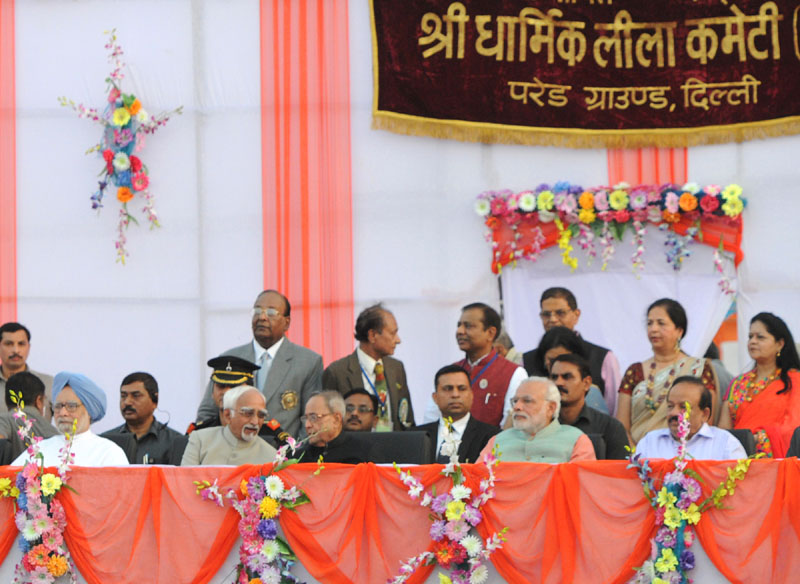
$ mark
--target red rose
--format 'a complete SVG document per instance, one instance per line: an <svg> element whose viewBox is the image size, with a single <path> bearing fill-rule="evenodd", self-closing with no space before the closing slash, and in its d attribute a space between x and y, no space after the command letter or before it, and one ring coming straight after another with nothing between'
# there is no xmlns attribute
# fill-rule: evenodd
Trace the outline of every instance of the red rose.
<svg viewBox="0 0 800 584"><path fill-rule="evenodd" d="M142 164L141 160L138 157L134 156L130 156L129 158L130 162L131 170L134 173L138 173L142 166Z"/></svg>
<svg viewBox="0 0 800 584"><path fill-rule="evenodd" d="M618 210L615 214L615 218L618 223L626 223L630 218L630 212L624 209L622 210Z"/></svg>
<svg viewBox="0 0 800 584"><path fill-rule="evenodd" d="M103 157L106 162L112 162L114 158L114 153L111 149L107 149L103 151Z"/></svg>
<svg viewBox="0 0 800 584"><path fill-rule="evenodd" d="M705 213L712 213L720 207L719 199L713 195L704 195L700 200L700 205Z"/></svg>

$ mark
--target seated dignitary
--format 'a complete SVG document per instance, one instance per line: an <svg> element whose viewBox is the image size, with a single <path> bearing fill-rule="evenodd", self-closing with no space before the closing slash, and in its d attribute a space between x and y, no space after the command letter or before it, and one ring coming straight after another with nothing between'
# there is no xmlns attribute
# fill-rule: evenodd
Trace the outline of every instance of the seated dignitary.
<svg viewBox="0 0 800 584"><path fill-rule="evenodd" d="M686 410L686 402L690 405L689 421L690 427L687 439L687 451L690 456L697 459L718 460L728 460L746 458L746 452L737 438L727 431L707 424L711 414L712 394L700 378L692 376L683 376L676 378L666 396L668 428L656 429L649 432L637 443L636 452L644 458L661 458L670 459L677 456L679 441L677 436L679 420Z"/></svg>
<svg viewBox="0 0 800 584"><path fill-rule="evenodd" d="M427 431L436 448L436 461L446 465L451 459L440 452L446 435L450 432L455 433L455 437L459 439L458 458L460 463L475 462L490 439L500 431L499 427L489 425L479 421L470 415L473 399L473 391L470 384L469 376L464 368L458 365L449 365L440 369L435 376L433 398L441 413L440 421L416 427L416 430ZM449 430L444 418L450 418L452 422Z"/></svg>
<svg viewBox="0 0 800 584"><path fill-rule="evenodd" d="M378 420L377 414L379 403L376 396L360 388L357 388L350 391L344 396L345 408L345 421L344 428L349 431L372 432L376 427Z"/></svg>
<svg viewBox="0 0 800 584"><path fill-rule="evenodd" d="M192 432L182 458L181 466L201 465L222 465L263 464L271 462L277 451L258 435L268 415L264 397L255 387L244 385L227 391L223 398L222 426L200 429Z"/></svg>
<svg viewBox="0 0 800 584"><path fill-rule="evenodd" d="M235 387L246 385L254 386L254 374L260 367L245 359L231 355L223 355L208 360L207 365L213 369L209 380L212 385L212 398L218 411L212 416L192 422L187 430L186 435L197 429L222 426L223 397L226 391Z"/></svg>
<svg viewBox="0 0 800 584"><path fill-rule="evenodd" d="M290 341L285 335L291 323L291 306L287 298L275 290L265 290L258 295L253 306L251 322L254 339L248 343L226 351L223 355L233 355L258 364L260 368L255 376L255 385L265 397L267 408L280 426L294 438L300 435L302 406L313 393L322 390L322 359L320 355ZM213 418L218 409L212 398L212 383L209 383L197 414L197 419Z"/></svg>
<svg viewBox="0 0 800 584"><path fill-rule="evenodd" d="M379 303L363 310L357 318L355 326L355 337L359 344L353 353L330 364L324 372L322 381L324 389L335 389L344 395L356 388L364 389L377 397L379 403L377 431L399 431L414 425L414 416L403 363L391 357L401 340L398 334L398 326L394 315Z"/></svg>
<svg viewBox="0 0 800 584"><path fill-rule="evenodd" d="M354 439L350 433L343 431L343 421L346 409L344 400L337 390L326 390L312 396L306 404L303 419L308 441L298 453L298 457L302 456L302 462L316 462L321 456L325 462L355 464L380 459L378 446L366 441Z"/></svg>
<svg viewBox="0 0 800 584"><path fill-rule="evenodd" d="M549 463L557 463L581 460L596 460L595 451L589 438L580 430L572 426L560 424L558 420L561 404L559 389L550 379L541 377L532 377L527 379L520 385L512 399L512 418L513 428L502 431L491 439L481 453L481 461L490 453L496 444L501 454L501 460L506 462L523 461Z"/></svg>
<svg viewBox="0 0 800 584"><path fill-rule="evenodd" d="M13 411L17 406L12 399L12 392L16 397L28 419L32 424L32 432L34 436L46 438L56 435L58 431L45 417L45 386L39 377L25 370L9 377L6 383L6 390L5 399L8 412L0 414L0 438L8 439L11 446L10 460L16 458L30 445L23 442L17 431L22 425L22 421L13 417Z"/></svg>
<svg viewBox="0 0 800 584"><path fill-rule="evenodd" d="M625 448L628 444L627 434L622 424L615 418L590 407L586 402L586 397L592 384L589 362L578 354L564 354L554 358L551 364L551 378L561 394L561 407L558 422L576 427L586 434L594 434L602 436L606 446L606 459L626 459L628 454Z"/></svg>
<svg viewBox="0 0 800 584"><path fill-rule="evenodd" d="M98 436L91 431L90 424L103 418L106 412L106 396L102 389L86 376L78 373L60 372L54 377L53 388L53 418L58 434L40 442L40 449L45 466L56 466L60 464L59 451L66 446L66 434L74 434L71 452L75 455L73 465L78 466L127 466L129 462L123 450L112 441ZM21 465L30 461L26 450L11 464Z"/></svg>
<svg viewBox="0 0 800 584"><path fill-rule="evenodd" d="M128 375L122 380L120 391L120 412L126 423L100 435L112 439L119 445L126 436L129 440L129 448L126 453L131 464L164 464L179 465L187 442L187 438L156 419L154 413L158 403L159 391L157 382L153 376L145 372L136 372Z"/></svg>

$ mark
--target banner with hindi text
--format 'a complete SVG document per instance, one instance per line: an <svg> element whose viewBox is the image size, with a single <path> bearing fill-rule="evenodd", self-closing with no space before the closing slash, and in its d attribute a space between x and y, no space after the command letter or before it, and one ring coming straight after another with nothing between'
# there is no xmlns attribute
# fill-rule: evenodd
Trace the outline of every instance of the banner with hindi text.
<svg viewBox="0 0 800 584"><path fill-rule="evenodd" d="M618 148L651 146L674 147L745 140L800 132L800 2L790 0L466 0L372 0L374 88L373 119L375 127L403 133L471 141Z"/></svg>

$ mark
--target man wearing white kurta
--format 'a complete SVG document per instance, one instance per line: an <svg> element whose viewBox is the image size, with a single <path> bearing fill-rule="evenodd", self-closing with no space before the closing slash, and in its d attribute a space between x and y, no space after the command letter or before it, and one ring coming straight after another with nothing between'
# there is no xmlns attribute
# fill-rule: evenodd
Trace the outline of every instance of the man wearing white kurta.
<svg viewBox="0 0 800 584"><path fill-rule="evenodd" d="M98 436L91 431L90 424L103 418L106 412L106 395L92 380L82 374L67 372L60 372L55 376L53 384L53 421L60 434L54 436L40 442L40 451L44 457L44 466L58 466L61 461L60 451L66 444L65 434L75 432L71 453L75 454L73 466L128 466L128 460L123 450L112 441ZM29 461L28 451L24 451L11 465L23 465Z"/></svg>

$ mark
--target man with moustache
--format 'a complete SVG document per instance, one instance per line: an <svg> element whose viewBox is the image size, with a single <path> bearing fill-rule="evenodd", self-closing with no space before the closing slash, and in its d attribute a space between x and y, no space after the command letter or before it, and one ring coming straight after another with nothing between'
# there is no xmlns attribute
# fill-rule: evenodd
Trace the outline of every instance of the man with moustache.
<svg viewBox="0 0 800 584"><path fill-rule="evenodd" d="M601 436L606 446L606 459L626 459L628 455L626 448L628 444L627 433L620 421L589 406L585 400L592 383L589 364L587 360L578 355L570 353L555 357L551 364L551 378L561 394L561 407L558 422L576 427L586 434L595 434Z"/></svg>
<svg viewBox="0 0 800 584"><path fill-rule="evenodd" d="M451 459L441 451L445 436L452 433L459 443L457 452L459 463L475 462L490 439L499 432L499 428L476 420L470 413L473 401L473 393L470 383L469 376L464 368L458 365L448 365L438 370L435 376L433 398L441 413L441 417L438 422L422 425L414 429L427 432L436 448L436 461L446 465ZM452 422L448 424L444 421L448 418Z"/></svg>
<svg viewBox="0 0 800 584"><path fill-rule="evenodd" d="M223 355L233 355L257 364L260 368L256 373L254 386L265 396L266 406L278 425L290 435L297 438L301 431L300 417L303 405L311 394L321 390L323 365L321 356L313 351L291 342L285 335L291 323L291 306L288 299L277 290L265 290L256 297L251 314L251 323L254 339L250 342L226 351ZM212 397L213 385L210 381L198 410L196 419L201 420L213 417L219 411Z"/></svg>
<svg viewBox="0 0 800 584"><path fill-rule="evenodd" d="M61 462L60 451L66 447L66 434L74 435L71 452L74 456L73 466L127 466L129 462L123 450L112 441L94 434L90 428L91 424L103 418L106 412L106 396L102 389L85 375L65 371L57 374L53 382L53 415L58 434L40 442L40 452L43 456L43 466L58 466ZM11 465L15 466L25 464L31 460L26 449Z"/></svg>
<svg viewBox="0 0 800 584"><path fill-rule="evenodd" d="M482 451L479 461L484 461L496 445L504 462L522 462L559 463L583 460L596 460L595 452L591 441L583 432L572 426L560 424L558 420L561 403L559 390L551 380L543 377L529 377L519 386L512 401L512 418L513 428L505 430L493 437Z"/></svg>
<svg viewBox="0 0 800 584"><path fill-rule="evenodd" d="M227 391L223 398L223 426L196 430L191 434L181 462L181 466L205 465L221 465L264 464L272 461L276 453L275 449L258 435L261 428L268 414L264 397L255 387L244 385Z"/></svg>
<svg viewBox="0 0 800 584"><path fill-rule="evenodd" d="M32 432L36 437L47 438L58 434L58 430L45 418L45 387L40 378L28 371L23 371L10 376L6 385L7 391L5 399L9 411L0 415L0 437L8 440L10 444L9 462L20 455L29 445L22 440L18 434L18 428L23 427L23 421L14 417L12 412L19 405L23 405L22 411L26 414L26 419L32 423ZM17 404L11 398L12 391L17 398Z"/></svg>
<svg viewBox="0 0 800 584"><path fill-rule="evenodd" d="M126 453L131 464L162 464L179 465L187 442L187 438L156 419L154 413L158 403L159 390L157 381L151 374L144 372L136 372L128 375L122 380L120 391L120 411L126 423L100 435L121 444L127 438L129 448Z"/></svg>
<svg viewBox="0 0 800 584"><path fill-rule="evenodd" d="M349 431L364 432L372 432L376 427L378 420L377 414L379 404L378 399L375 395L369 393L363 389L357 388L350 391L344 396L345 408L345 420L344 429Z"/></svg>
<svg viewBox="0 0 800 584"><path fill-rule="evenodd" d="M11 376L19 372L27 371L38 377L43 383L45 387L44 414L49 422L52 416L50 409L52 394L53 376L34 371L28 367L27 362L30 350L30 331L20 323L14 322L8 322L0 326L0 392L6 396L6 383ZM0 399L0 413L4 413L14 409L7 406L7 400Z"/></svg>
<svg viewBox="0 0 800 584"><path fill-rule="evenodd" d="M667 414L668 428L651 430L636 444L636 454L640 454L642 458L659 458L670 459L676 457L679 444L678 433L679 421L686 411L686 404L690 404L689 423L689 431L686 445L688 454L693 458L700 460L730 460L747 458L746 452L737 438L725 430L707 424L711 413L712 399L711 392L700 378L686 375L675 379L667 395Z"/></svg>

